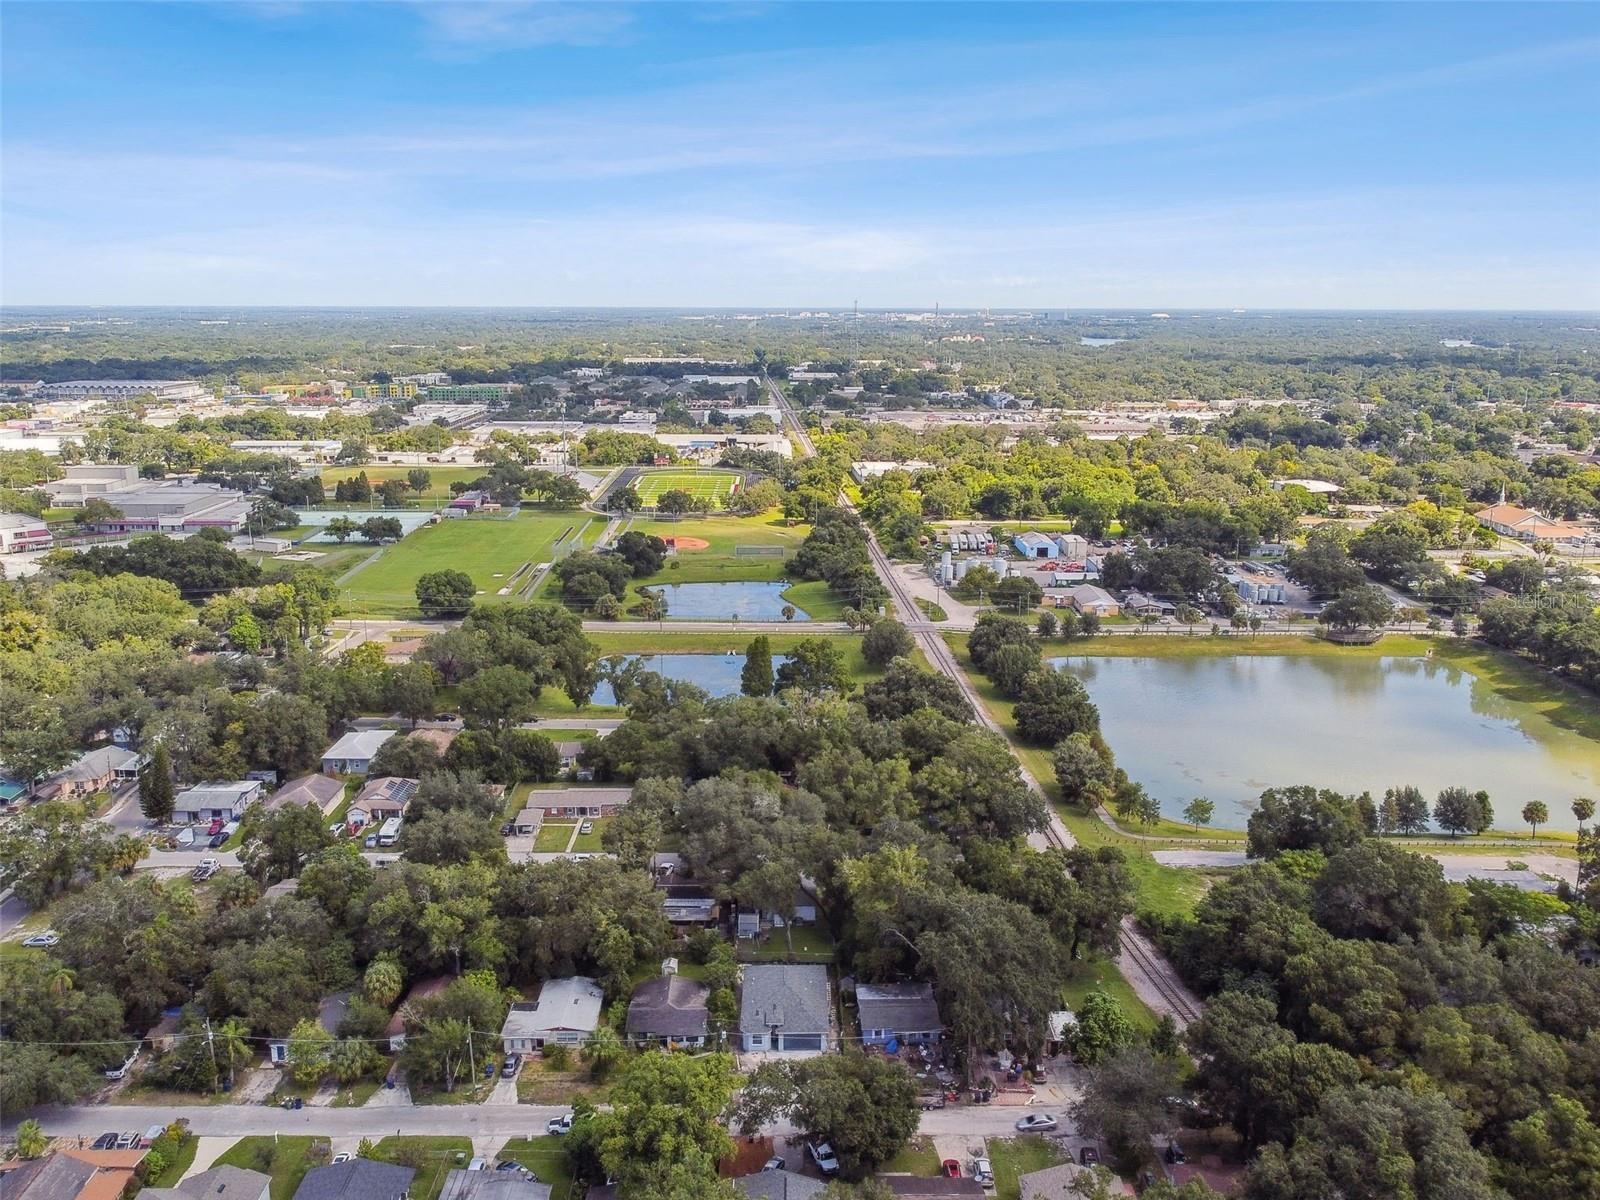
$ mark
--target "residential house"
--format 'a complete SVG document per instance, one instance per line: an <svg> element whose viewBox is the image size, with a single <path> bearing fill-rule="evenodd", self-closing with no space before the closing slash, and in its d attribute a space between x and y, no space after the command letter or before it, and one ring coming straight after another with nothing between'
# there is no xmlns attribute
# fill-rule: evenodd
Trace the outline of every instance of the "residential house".
<svg viewBox="0 0 1600 1200"><path fill-rule="evenodd" d="M289 782L263 802L269 811L277 811L289 805L313 805L325 815L332 812L344 795L344 785L342 781L320 774L311 774Z"/></svg>
<svg viewBox="0 0 1600 1200"><path fill-rule="evenodd" d="M317 1024L330 1035L336 1037L340 1026L346 1017L353 992L346 990L326 996L320 1001L317 1016ZM267 1063L279 1068L287 1063L290 1038L271 1038L267 1043Z"/></svg>
<svg viewBox="0 0 1600 1200"><path fill-rule="evenodd" d="M266 788L261 780L237 780L233 781L208 781L183 790L175 798L173 820L179 823L200 823L218 819L228 821L240 818L249 805L261 799Z"/></svg>
<svg viewBox="0 0 1600 1200"><path fill-rule="evenodd" d="M709 989L704 983L673 973L659 975L643 982L635 989L629 1004L625 1027L629 1040L637 1044L657 1044L663 1046L701 1046L705 1044L709 1025L707 1007Z"/></svg>
<svg viewBox="0 0 1600 1200"><path fill-rule="evenodd" d="M875 1177L901 1200L947 1200L952 1197L983 1197L987 1195L983 1187L972 1178L924 1177L905 1175L880 1175Z"/></svg>
<svg viewBox="0 0 1600 1200"><path fill-rule="evenodd" d="M161 1019L147 1031L143 1040L155 1054L163 1054L171 1050L175 1044L182 1025L181 1008L172 1008L163 1012Z"/></svg>
<svg viewBox="0 0 1600 1200"><path fill-rule="evenodd" d="M739 1029L742 1050L786 1053L828 1050L832 1043L834 1026L831 993L826 966L793 964L753 964L746 967L741 988Z"/></svg>
<svg viewBox="0 0 1600 1200"><path fill-rule="evenodd" d="M139 1194L142 1200L269 1200L271 1177L263 1172L232 1166L217 1166L198 1174L189 1176L170 1188L144 1187Z"/></svg>
<svg viewBox="0 0 1600 1200"><path fill-rule="evenodd" d="M321 771L326 774L364 775L370 771L371 761L379 748L399 731L389 729L354 730L343 736L324 752L321 761Z"/></svg>
<svg viewBox="0 0 1600 1200"><path fill-rule="evenodd" d="M859 1019L864 1044L884 1044L893 1039L903 1043L927 1044L938 1041L943 1026L931 983L923 981L885 984L859 984L856 989Z"/></svg>
<svg viewBox="0 0 1600 1200"><path fill-rule="evenodd" d="M386 1030L389 1052L397 1053L404 1048L408 1018L414 1017L415 1007L418 1003L438 995L455 979L451 976L439 976L420 981L412 986L392 1017Z"/></svg>
<svg viewBox="0 0 1600 1200"><path fill-rule="evenodd" d="M733 1185L745 1196L753 1200L815 1200L826 1190L827 1182L785 1169L764 1170L735 1180Z"/></svg>
<svg viewBox="0 0 1600 1200"><path fill-rule="evenodd" d="M599 1022L604 998L603 990L594 980L579 976L548 980L544 983L537 1002L514 1004L507 1016L501 1032L504 1053L525 1053L544 1048L546 1044L573 1046L581 1045L595 1030Z"/></svg>
<svg viewBox="0 0 1600 1200"><path fill-rule="evenodd" d="M1086 584L1066 589L1062 597L1068 606L1083 614L1090 614L1103 617L1120 615L1121 607L1111 594L1099 586Z"/></svg>
<svg viewBox="0 0 1600 1200"><path fill-rule="evenodd" d="M511 822L513 836L533 836L538 834L544 819L544 809L530 805L520 810L516 817Z"/></svg>
<svg viewBox="0 0 1600 1200"><path fill-rule="evenodd" d="M84 752L75 762L49 778L37 791L41 799L70 799L107 791L137 780L139 771L149 762L148 756L119 746L112 745Z"/></svg>
<svg viewBox="0 0 1600 1200"><path fill-rule="evenodd" d="M15 1159L0 1164L0 1196L5 1200L119 1200L137 1185L136 1171L148 1151L143 1149L104 1150L71 1149L52 1151L33 1159Z"/></svg>
<svg viewBox="0 0 1600 1200"><path fill-rule="evenodd" d="M295 1191L293 1200L405 1200L416 1172L411 1168L361 1157L355 1157L345 1162L312 1168L306 1174Z"/></svg>
<svg viewBox="0 0 1600 1200"><path fill-rule="evenodd" d="M660 882L664 878L670 880L670 876L657 876L663 912L669 923L677 927L695 926L709 928L719 924L721 917L721 905L712 891L695 884L671 884Z"/></svg>
<svg viewBox="0 0 1600 1200"><path fill-rule="evenodd" d="M352 824L366 826L379 826L389 818L402 816L418 786L418 780L403 777L386 776L368 780L359 791L347 812L347 819Z"/></svg>
<svg viewBox="0 0 1600 1200"><path fill-rule="evenodd" d="M529 1173L479 1170L475 1171L457 1168L447 1173L439 1200L552 1200L552 1186L539 1181Z"/></svg>
<svg viewBox="0 0 1600 1200"><path fill-rule="evenodd" d="M533 789L527 797L527 806L541 808L546 818L595 818L614 815L627 805L631 796L631 787L572 787L549 789Z"/></svg>
<svg viewBox="0 0 1600 1200"><path fill-rule="evenodd" d="M1176 606L1171 603L1137 591L1129 591L1122 604L1123 611L1141 617L1157 617L1172 616L1176 611Z"/></svg>
<svg viewBox="0 0 1600 1200"><path fill-rule="evenodd" d="M1080 1170L1074 1163L1067 1162L1055 1166L1022 1174L1018 1181L1022 1200L1080 1200L1081 1194L1075 1186Z"/></svg>

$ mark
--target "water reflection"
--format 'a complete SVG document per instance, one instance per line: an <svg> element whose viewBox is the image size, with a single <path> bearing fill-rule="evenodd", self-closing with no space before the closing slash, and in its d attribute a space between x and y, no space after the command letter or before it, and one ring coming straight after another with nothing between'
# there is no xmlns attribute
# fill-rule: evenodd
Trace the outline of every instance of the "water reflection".
<svg viewBox="0 0 1600 1200"><path fill-rule="evenodd" d="M1538 798L1550 807L1553 828L1575 829L1570 798L1600 791L1600 747L1455 665L1419 657L1221 656L1176 658L1057 658L1049 661L1081 678L1101 710L1103 729L1121 764L1175 818L1190 798L1203 793L1215 802L1217 826L1241 828L1259 791L1270 786L1311 782L1353 793L1412 783L1431 795L1456 783L1490 791L1500 827L1516 827L1522 804Z"/></svg>

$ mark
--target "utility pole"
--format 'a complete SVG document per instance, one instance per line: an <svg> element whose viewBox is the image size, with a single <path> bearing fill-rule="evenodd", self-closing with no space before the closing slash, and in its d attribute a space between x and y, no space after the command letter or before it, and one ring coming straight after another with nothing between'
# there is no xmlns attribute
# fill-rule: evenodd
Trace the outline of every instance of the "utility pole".
<svg viewBox="0 0 1600 1200"><path fill-rule="evenodd" d="M211 1064L213 1069L213 1076L217 1079L217 1067L214 1046L214 1041L211 1023L208 1016L205 1020L205 1025L206 1035Z"/></svg>

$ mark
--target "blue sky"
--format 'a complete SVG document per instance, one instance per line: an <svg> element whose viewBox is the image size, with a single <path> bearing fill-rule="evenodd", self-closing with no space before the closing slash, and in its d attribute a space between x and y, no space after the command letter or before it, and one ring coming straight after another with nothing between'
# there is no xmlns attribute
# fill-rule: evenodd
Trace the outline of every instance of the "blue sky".
<svg viewBox="0 0 1600 1200"><path fill-rule="evenodd" d="M1600 308L1600 7L1593 4L1239 5L320 3L8 3L0 8L0 299L7 303L838 306L1461 308Z"/></svg>

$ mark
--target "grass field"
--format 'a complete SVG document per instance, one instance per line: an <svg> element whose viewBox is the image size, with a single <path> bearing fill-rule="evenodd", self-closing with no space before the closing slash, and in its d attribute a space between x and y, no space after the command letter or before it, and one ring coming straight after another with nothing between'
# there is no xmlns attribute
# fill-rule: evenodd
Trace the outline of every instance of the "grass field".
<svg viewBox="0 0 1600 1200"><path fill-rule="evenodd" d="M1056 1145L1035 1134L1013 1138L988 1140L987 1147L995 1174L995 1192L999 1200L1017 1200L1020 1196L1020 1176L1068 1161Z"/></svg>
<svg viewBox="0 0 1600 1200"><path fill-rule="evenodd" d="M666 468L646 471L638 476L634 485L643 504L648 507L654 507L662 493L672 490L681 490L697 498L704 498L716 501L732 493L742 476L733 471L693 468Z"/></svg>
<svg viewBox="0 0 1600 1200"><path fill-rule="evenodd" d="M678 521L632 519L623 529L664 538L696 538L710 543L705 550L683 550L671 555L662 570L638 582L644 587L674 583L729 581L774 581L784 579L787 558L793 554L810 531L809 525L786 525L782 519L769 514L752 517L727 517ZM762 556L737 553L739 546L781 550L783 555Z"/></svg>
<svg viewBox="0 0 1600 1200"><path fill-rule="evenodd" d="M470 482L483 476L488 468L482 465L456 466L425 465L419 468L411 465L370 464L363 466L324 467L320 474L331 504L335 485L342 480L354 477L363 472L374 485L390 479L405 480L412 469L428 470L430 477L430 487L419 496L415 493L407 493L411 497L429 501L451 499L450 484L454 482Z"/></svg>
<svg viewBox="0 0 1600 1200"><path fill-rule="evenodd" d="M342 590L347 608L353 613L392 616L416 616L415 582L424 574L445 569L461 570L471 575L479 591L478 601L492 601L521 565L552 561L555 542L571 529L586 545L592 542L604 525L599 519L582 512L555 514L525 512L506 518L458 518L419 529L392 546L385 547L378 558L345 580Z"/></svg>

